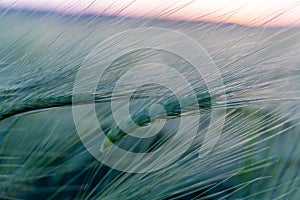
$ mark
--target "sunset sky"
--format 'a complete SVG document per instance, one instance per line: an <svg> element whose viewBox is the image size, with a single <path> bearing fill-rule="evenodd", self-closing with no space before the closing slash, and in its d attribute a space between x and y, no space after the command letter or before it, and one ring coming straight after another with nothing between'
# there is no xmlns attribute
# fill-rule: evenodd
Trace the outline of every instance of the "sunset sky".
<svg viewBox="0 0 300 200"><path fill-rule="evenodd" d="M300 25L300 1L294 0L176 0L172 1L168 0L87 0L16 0L0 0L0 6L9 7L23 8L25 7L35 9L52 10L61 12L76 13L89 13L126 16L141 17L150 17L187 20L202 20L237 23L253 26L258 26L262 25L267 26L283 26L292 24L296 25Z"/></svg>

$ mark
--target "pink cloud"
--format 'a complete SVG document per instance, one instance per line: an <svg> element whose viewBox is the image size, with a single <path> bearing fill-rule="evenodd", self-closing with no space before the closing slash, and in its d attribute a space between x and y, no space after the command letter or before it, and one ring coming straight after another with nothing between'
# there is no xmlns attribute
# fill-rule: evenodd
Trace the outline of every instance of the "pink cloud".
<svg viewBox="0 0 300 200"><path fill-rule="evenodd" d="M277 0L251 0L211 0L207 1L201 0L196 1L186 0L177 1L161 0L139 0L135 1L129 0L100 0L96 1L92 0L63 0L65 1L57 0L19 0L15 1L11 0L2 0L0 3L3 6L24 7L36 9L42 9L53 10L62 12L77 13L83 12L88 13L141 17L154 17L174 19L195 20L205 20L238 23L250 25L264 25L268 26L277 25L286 25L294 23L299 25L300 15L300 3L296 0L289 0L285 1Z"/></svg>

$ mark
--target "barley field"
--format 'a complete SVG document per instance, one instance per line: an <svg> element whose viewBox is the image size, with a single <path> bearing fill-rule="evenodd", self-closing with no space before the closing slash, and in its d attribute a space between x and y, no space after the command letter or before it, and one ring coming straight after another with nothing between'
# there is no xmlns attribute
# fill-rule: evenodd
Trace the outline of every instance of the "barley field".
<svg viewBox="0 0 300 200"><path fill-rule="evenodd" d="M254 27L243 25L202 21L195 22L150 18L141 18L84 14L70 14L55 12L1 7L0 13L0 199L177 199L299 199L300 176L299 172L300 110L300 28L296 26ZM148 48L129 51L112 62L99 79L98 71L106 66L100 64L108 57L124 47L128 30L146 30L147 39L134 38L140 44L152 40L181 50L184 55L193 55L197 49L180 47L182 40L172 40L172 36L161 32L151 33L150 26L182 34L200 44L209 60L199 56L201 74L197 73L190 62L174 53L159 49ZM142 160L132 161L130 155L158 152L167 144L166 150L147 162ZM222 78L223 90L218 86L209 87L217 82L219 78L210 66L212 60ZM88 88L82 92L74 89L80 73L81 78L78 85L83 88L98 79L94 89ZM175 76L177 71L185 77L193 92L185 88L181 78ZM133 154L117 154L111 149L115 146ZM175 72L164 71L164 67L153 62L170 66ZM224 124L219 124L219 118L218 112L224 113ZM128 114L124 110L124 99L129 99ZM106 137L98 136L98 123ZM212 124L212 113L216 113L217 120ZM88 111L92 103L95 114ZM117 41L113 36L124 33ZM190 104L187 99L194 95ZM138 71L138 78L132 75ZM180 128L182 135L176 135ZM213 135L206 135L209 129ZM122 131L121 125L128 130ZM201 148L205 155L201 157ZM79 135L79 129L84 131Z"/></svg>

